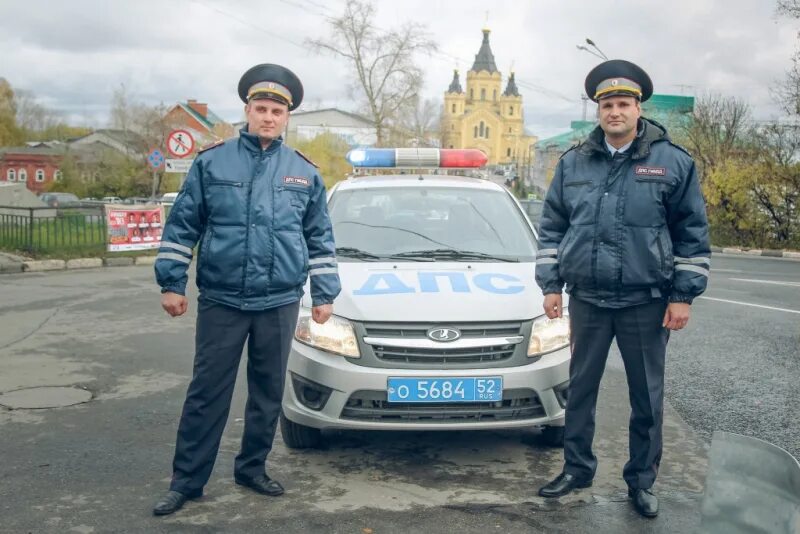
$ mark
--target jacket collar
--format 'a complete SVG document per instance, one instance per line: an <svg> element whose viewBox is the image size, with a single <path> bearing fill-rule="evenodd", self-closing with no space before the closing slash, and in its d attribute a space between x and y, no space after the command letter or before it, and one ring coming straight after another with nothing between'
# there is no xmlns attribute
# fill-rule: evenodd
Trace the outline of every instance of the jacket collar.
<svg viewBox="0 0 800 534"><path fill-rule="evenodd" d="M649 155L652 144L664 140L669 141L669 136L665 127L654 120L645 118L640 118L637 127L637 133L632 145L626 152L635 160L641 159ZM607 154L608 152L605 146L605 134L600 126L597 126L581 144L579 148L580 152L585 155L602 154Z"/></svg>
<svg viewBox="0 0 800 534"><path fill-rule="evenodd" d="M248 125L246 125L240 129L240 143L248 150L255 153L260 154L263 152L272 153L279 149L283 142L283 137L281 136L271 142L265 152L261 147L261 143L258 136L250 133L248 130Z"/></svg>

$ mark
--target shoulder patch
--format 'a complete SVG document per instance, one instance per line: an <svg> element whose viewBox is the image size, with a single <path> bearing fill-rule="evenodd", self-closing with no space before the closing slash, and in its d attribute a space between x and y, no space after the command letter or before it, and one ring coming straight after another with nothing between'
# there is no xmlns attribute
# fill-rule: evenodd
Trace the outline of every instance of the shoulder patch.
<svg viewBox="0 0 800 534"><path fill-rule="evenodd" d="M206 145L198 150L198 154L217 147L222 145L225 141L222 139L220 139L216 141Z"/></svg>
<svg viewBox="0 0 800 534"><path fill-rule="evenodd" d="M669 144L683 152L693 159L693 155L690 153L688 149L670 140L669 139Z"/></svg>
<svg viewBox="0 0 800 534"><path fill-rule="evenodd" d="M565 151L563 152L559 158L560 159L561 159L567 155L570 152L580 146L580 143L576 144L575 144Z"/></svg>
<svg viewBox="0 0 800 534"><path fill-rule="evenodd" d="M316 168L319 168L319 166L304 154L298 150L294 148L292 149L302 158Z"/></svg>

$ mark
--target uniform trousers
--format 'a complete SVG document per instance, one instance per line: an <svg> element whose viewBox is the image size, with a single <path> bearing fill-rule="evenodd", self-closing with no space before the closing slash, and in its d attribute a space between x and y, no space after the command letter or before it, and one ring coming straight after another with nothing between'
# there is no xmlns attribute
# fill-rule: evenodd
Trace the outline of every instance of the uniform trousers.
<svg viewBox="0 0 800 534"><path fill-rule="evenodd" d="M571 339L570 381L566 411L564 444L565 472L584 480L593 479L597 466L597 459L592 450L598 392L612 340L616 339L624 364L627 379L631 414L629 422L629 459L623 470L623 477L630 489L649 489L656 479L662 453L663 397L666 347L670 331L662 326L667 304L663 299L655 299L645 304L621 308L605 308L571 297L569 304Z"/></svg>
<svg viewBox="0 0 800 534"><path fill-rule="evenodd" d="M178 430L170 489L189 495L199 495L210 477L229 412L239 364L245 341L248 347L247 375L248 395L245 410L244 427L240 451L234 462L235 478L251 479L264 473L266 458L271 449L281 408L288 357L298 317L299 302L261 311L245 311L211 302L199 301L195 340L196 346L193 374L184 405Z"/></svg>

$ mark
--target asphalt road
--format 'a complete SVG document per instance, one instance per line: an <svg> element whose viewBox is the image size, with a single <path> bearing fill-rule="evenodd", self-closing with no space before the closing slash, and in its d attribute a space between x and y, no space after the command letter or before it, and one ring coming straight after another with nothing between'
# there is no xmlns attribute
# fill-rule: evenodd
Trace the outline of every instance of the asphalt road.
<svg viewBox="0 0 800 534"><path fill-rule="evenodd" d="M756 258L728 255L713 255L712 274L707 292L693 304L690 323L685 330L674 334L670 341L667 369L667 398L693 429L707 440L713 430L722 430L760 438L780 446L800 459L800 262L782 259Z"/></svg>
<svg viewBox="0 0 800 534"><path fill-rule="evenodd" d="M76 406L39 410L0 410L0 532L252 532L257 531L370 533L397 532L440 532L657 533L690 532L697 526L707 465L706 454L709 432L722 429L758 436L791 448L797 441L799 314L705 299L697 301L689 329L673 336L669 359L664 459L656 489L662 500L662 514L653 522L638 517L629 507L620 473L627 456L627 394L620 361L612 357L602 386L596 443L600 467L593 487L551 503L536 497L536 489L561 470L561 451L543 446L536 431L429 433L344 432L329 435L326 448L316 451L289 451L278 437L267 469L288 488L284 497L267 499L232 484L232 464L241 435L245 391L242 373L216 467L205 496L175 515L161 519L150 516L151 504L167 488L178 418L191 371L194 305L188 317L169 320L160 310L150 267L132 267L1 276L0 282L0 400L11 391L42 386L73 386L90 390L93 400ZM799 287L740 281L800 282L800 262L716 257L709 297L800 311Z"/></svg>

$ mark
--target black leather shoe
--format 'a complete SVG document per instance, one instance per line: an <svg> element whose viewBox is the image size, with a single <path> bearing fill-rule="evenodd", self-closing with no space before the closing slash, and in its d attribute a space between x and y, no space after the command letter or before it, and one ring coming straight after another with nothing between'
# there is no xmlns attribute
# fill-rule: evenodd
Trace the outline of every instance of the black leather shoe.
<svg viewBox="0 0 800 534"><path fill-rule="evenodd" d="M637 512L641 515L648 518L653 518L657 516L659 511L659 503L657 498L650 489L633 489L629 488L628 493Z"/></svg>
<svg viewBox="0 0 800 534"><path fill-rule="evenodd" d="M173 513L182 508L187 500L197 498L201 496L202 492L189 495L171 490L158 501L153 508L153 514L157 516L168 515Z"/></svg>
<svg viewBox="0 0 800 534"><path fill-rule="evenodd" d="M570 474L562 472L557 478L541 488L538 493L541 497L552 498L559 497L567 494L576 489L590 487L592 484L592 480L580 479Z"/></svg>
<svg viewBox="0 0 800 534"><path fill-rule="evenodd" d="M284 494L284 488L276 481L271 479L265 474L251 479L239 478L235 478L236 484L244 486L264 495L277 496Z"/></svg>

